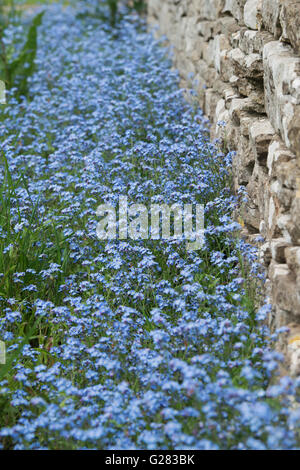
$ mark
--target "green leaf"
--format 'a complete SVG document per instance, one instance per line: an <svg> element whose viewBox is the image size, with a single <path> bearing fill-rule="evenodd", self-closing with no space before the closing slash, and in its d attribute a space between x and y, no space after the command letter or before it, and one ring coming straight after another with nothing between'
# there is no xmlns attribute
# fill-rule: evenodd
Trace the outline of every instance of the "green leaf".
<svg viewBox="0 0 300 470"><path fill-rule="evenodd" d="M7 65L7 71L8 85L9 87L16 86L18 89L18 94L27 96L28 92L28 78L33 74L35 65L34 61L36 56L37 48L37 29L41 24L44 13L44 11L42 11L34 17L34 18L28 32L26 41L18 57L12 62Z"/></svg>

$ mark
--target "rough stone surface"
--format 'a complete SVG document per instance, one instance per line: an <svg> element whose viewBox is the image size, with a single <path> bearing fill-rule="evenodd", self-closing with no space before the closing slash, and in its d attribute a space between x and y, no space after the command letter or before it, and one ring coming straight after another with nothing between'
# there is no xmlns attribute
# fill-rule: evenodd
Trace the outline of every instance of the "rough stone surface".
<svg viewBox="0 0 300 470"><path fill-rule="evenodd" d="M299 0L286 0L283 4L280 13L280 23L282 31L282 38L287 41L291 43L296 53L300 54L300 4Z"/></svg>
<svg viewBox="0 0 300 470"><path fill-rule="evenodd" d="M233 161L234 190L244 185L248 194L248 201L239 211L244 223L243 234L251 241L262 235L265 240L260 249L260 258L265 265L268 276L265 289L275 307L269 322L274 328L291 325L290 333L280 346L286 353L292 374L300 374L300 138L300 0L148 0L148 12L149 24L159 27L158 35L165 34L173 47L175 64L181 74L182 84L186 89L195 85L200 105L212 123L211 132L212 139L226 140L227 149L236 151ZM220 126L219 122L226 123L226 131Z"/></svg>
<svg viewBox="0 0 300 470"><path fill-rule="evenodd" d="M259 28L262 22L261 9L262 11L262 0L247 0L244 7L244 21L245 25L254 30L260 29Z"/></svg>

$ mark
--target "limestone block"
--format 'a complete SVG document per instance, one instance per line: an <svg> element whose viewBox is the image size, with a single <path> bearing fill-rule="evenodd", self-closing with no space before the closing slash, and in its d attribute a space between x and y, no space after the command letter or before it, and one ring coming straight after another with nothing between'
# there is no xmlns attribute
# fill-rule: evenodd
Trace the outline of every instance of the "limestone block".
<svg viewBox="0 0 300 470"><path fill-rule="evenodd" d="M248 112L253 113L260 113L263 111L262 107L253 100L249 98L238 98L232 100L229 111L231 119L235 122L236 125L239 125L240 123L241 116Z"/></svg>
<svg viewBox="0 0 300 470"><path fill-rule="evenodd" d="M179 0L181 1L175 0L175 3L173 0L173 4L175 5L169 6L169 12L170 10L172 16L175 16L176 20L179 22L183 16L184 17L187 16L189 10L188 5L188 1L186 0ZM169 1L168 3L170 4L171 2Z"/></svg>
<svg viewBox="0 0 300 470"><path fill-rule="evenodd" d="M286 246L284 255L290 270L292 271L300 274L300 247L296 246L297 247L287 247Z"/></svg>
<svg viewBox="0 0 300 470"><path fill-rule="evenodd" d="M280 37L281 33L279 18L281 7L284 0L263 0L262 5L262 19L265 29L274 35L276 39Z"/></svg>
<svg viewBox="0 0 300 470"><path fill-rule="evenodd" d="M220 34L215 37L214 42L213 52L214 56L214 62L215 68L219 74L221 71L221 53L222 51L226 51L230 49L230 45L228 40L224 34Z"/></svg>
<svg viewBox="0 0 300 470"><path fill-rule="evenodd" d="M292 204L291 209L291 214L292 226L290 230L292 238L294 243L300 245L300 197L295 197Z"/></svg>
<svg viewBox="0 0 300 470"><path fill-rule="evenodd" d="M296 192L284 186L280 180L274 180L270 185L270 190L274 200L276 200L277 204L280 208L280 210L284 212L289 210L291 206L295 193Z"/></svg>
<svg viewBox="0 0 300 470"><path fill-rule="evenodd" d="M162 33L167 35L168 36L170 25L172 24L170 21L170 15L168 2L164 2L158 7L159 17L159 21L160 29Z"/></svg>
<svg viewBox="0 0 300 470"><path fill-rule="evenodd" d="M213 67L214 65L214 40L212 39L207 42L203 42L202 47L202 56L205 61L209 67Z"/></svg>
<svg viewBox="0 0 300 470"><path fill-rule="evenodd" d="M300 174L297 164L296 159L291 159L293 160L277 162L274 169L274 174L277 181L281 183L284 187L294 191L294 194L296 198L297 180Z"/></svg>
<svg viewBox="0 0 300 470"><path fill-rule="evenodd" d="M197 22L197 31L200 36L202 36L205 41L209 41L208 40L213 38L214 34L214 22L208 21L199 21L201 22Z"/></svg>
<svg viewBox="0 0 300 470"><path fill-rule="evenodd" d="M257 205L255 205L250 195L250 202L246 204L245 208L245 212L243 217L245 225L247 229L252 234L254 230L255 234L259 229L260 221L260 215L259 210Z"/></svg>
<svg viewBox="0 0 300 470"><path fill-rule="evenodd" d="M239 139L238 146L237 162L234 171L236 175L239 185L247 185L251 178L255 160L250 143L248 138L242 135L241 135Z"/></svg>
<svg viewBox="0 0 300 470"><path fill-rule="evenodd" d="M287 355L289 366L289 370L290 374L292 377L296 377L300 375L300 332L298 335L289 339L287 349Z"/></svg>
<svg viewBox="0 0 300 470"><path fill-rule="evenodd" d="M237 0L225 0L225 4L223 10L224 13L229 13L233 14L234 10L237 6Z"/></svg>
<svg viewBox="0 0 300 470"><path fill-rule="evenodd" d="M244 77L256 79L263 77L263 65L261 57L259 54L252 54L246 55L238 48L228 51L228 57L233 69L234 74L240 77Z"/></svg>
<svg viewBox="0 0 300 470"><path fill-rule="evenodd" d="M244 113L242 113L240 118L240 122L241 134L244 136L248 137L248 141L249 139L249 131L252 124L256 122L257 119L258 118L250 114ZM253 153L253 162L255 161L255 157Z"/></svg>
<svg viewBox="0 0 300 470"><path fill-rule="evenodd" d="M236 161L236 165L235 170L239 184L247 185L251 178L253 171L255 163L255 155L249 139L249 129L251 125L256 119L252 116L246 113L241 113L239 130L240 132L238 142L238 149Z"/></svg>
<svg viewBox="0 0 300 470"><path fill-rule="evenodd" d="M198 75L198 74L202 77L205 82L207 88L212 88L214 84L217 79L217 74L216 70L212 67L209 67L205 60L202 59L195 62L193 62L190 60L186 60L186 62L182 64L185 68L180 69L187 71L189 68L191 63L193 64L194 70L194 75Z"/></svg>
<svg viewBox="0 0 300 470"><path fill-rule="evenodd" d="M293 226L292 218L290 214L289 213L286 213L278 215L276 222L276 227L275 225L276 230L274 232L275 236L277 237L281 236L285 238L289 243L293 243L293 241L291 235L292 232L294 227Z"/></svg>
<svg viewBox="0 0 300 470"><path fill-rule="evenodd" d="M299 146L300 138L300 105L293 107L292 117L290 121L288 123L288 127L287 138L290 143L291 148L297 157L299 168L300 166L300 144Z"/></svg>
<svg viewBox="0 0 300 470"><path fill-rule="evenodd" d="M293 0L285 0L282 6L280 14L280 22L282 30L282 37L287 40L291 43L296 53L299 54L300 52L300 2Z"/></svg>
<svg viewBox="0 0 300 470"><path fill-rule="evenodd" d="M158 13L160 9L160 0L148 0L148 5L147 3L148 9L148 16L150 17L154 17L156 20L158 17Z"/></svg>
<svg viewBox="0 0 300 470"><path fill-rule="evenodd" d="M242 97L248 97L254 102L258 104L261 109L261 113L264 114L264 96L263 81L260 79L251 79L240 77L236 75L231 75L229 81L230 85L231 85L237 90ZM232 68L229 69L232 71Z"/></svg>
<svg viewBox="0 0 300 470"><path fill-rule="evenodd" d="M265 239L268 237L267 229L267 225L265 221L266 220L261 220L259 228L259 231L262 237Z"/></svg>
<svg viewBox="0 0 300 470"><path fill-rule="evenodd" d="M223 96L224 94L224 90L225 90L230 86L226 84L225 84L223 80L222 80L220 76L218 76L218 77L214 83L213 88L219 95Z"/></svg>
<svg viewBox="0 0 300 470"><path fill-rule="evenodd" d="M219 75L221 79L225 82L231 83L231 79L234 75L232 64L228 57L228 50L222 50L220 54L220 71Z"/></svg>
<svg viewBox="0 0 300 470"><path fill-rule="evenodd" d="M224 13L231 13L236 20L241 24L243 24L244 15L243 14L244 10L244 6L246 2L246 0L225 0L225 4L223 10Z"/></svg>
<svg viewBox="0 0 300 470"><path fill-rule="evenodd" d="M280 237L281 235L280 231L277 224L279 212L279 208L274 199L270 194L265 194L264 215L263 219L266 221L266 230L267 238L270 239Z"/></svg>
<svg viewBox="0 0 300 470"><path fill-rule="evenodd" d="M264 96L263 81L260 79L255 79L239 78L235 84L240 94L245 97L249 97L253 102L257 103L261 109L261 113L264 113Z"/></svg>
<svg viewBox="0 0 300 470"><path fill-rule="evenodd" d="M262 55L264 45L274 40L273 36L269 33L265 31L256 31L245 29L240 29L239 47L246 55L256 53Z"/></svg>
<svg viewBox="0 0 300 470"><path fill-rule="evenodd" d="M212 119L215 115L217 104L220 100L220 95L217 93L211 88L206 90L204 111L206 116Z"/></svg>
<svg viewBox="0 0 300 470"><path fill-rule="evenodd" d="M271 143L268 150L267 165L270 177L276 177L281 176L282 168L281 170L279 164L288 162L291 160L295 159L295 155L285 147L285 146L279 138L275 138ZM294 173L293 174L293 178L295 178L294 174L295 170L294 163L293 164L293 168L289 168L290 174ZM291 187L290 185L287 187Z"/></svg>
<svg viewBox="0 0 300 470"><path fill-rule="evenodd" d="M274 239L270 241L270 248L272 259L276 261L276 262L280 264L286 264L285 249L291 245L285 238L277 238L279 239Z"/></svg>
<svg viewBox="0 0 300 470"><path fill-rule="evenodd" d="M234 49L239 47L240 43L241 30L240 30L235 33L231 34L230 39L230 43L232 47Z"/></svg>
<svg viewBox="0 0 300 470"><path fill-rule="evenodd" d="M223 123L227 126L229 121L229 113L225 106L225 101L224 99L220 99L217 103L216 105L215 116L214 122L216 123L214 137L218 139L222 139L224 138Z"/></svg>
<svg viewBox="0 0 300 470"><path fill-rule="evenodd" d="M279 209L276 200L272 196L270 184L269 179L265 171L264 167L261 166L256 162L254 167L253 174L256 173L257 175L258 188L257 189L257 202L260 214L260 220L267 220L270 229L268 233L268 239L274 236L278 236L279 232L277 225L277 216L279 213Z"/></svg>
<svg viewBox="0 0 300 470"><path fill-rule="evenodd" d="M234 17L223 17L218 20L218 21L216 25L217 30L220 31L221 34L225 34L226 37L230 38L231 35L237 32L240 28L240 27Z"/></svg>
<svg viewBox="0 0 300 470"><path fill-rule="evenodd" d="M284 45L277 41L265 44L264 49L263 56L266 110L269 118L275 130L281 134L287 147L292 149L295 152L300 152L299 148L300 122L299 124L300 110L300 58L293 55L290 47Z"/></svg>
<svg viewBox="0 0 300 470"><path fill-rule="evenodd" d="M196 63L187 58L185 54L179 54L176 61L176 65L181 72L181 76L188 82L191 82L190 76L195 76L197 74ZM206 66L205 62L204 63Z"/></svg>
<svg viewBox="0 0 300 470"><path fill-rule="evenodd" d="M249 130L250 140L255 156L259 164L266 167L269 145L275 133L275 132L269 120L264 118L259 119L252 124Z"/></svg>
<svg viewBox="0 0 300 470"><path fill-rule="evenodd" d="M239 94L237 93L235 89L230 86L226 85L228 86L223 87L223 95L225 100L226 108L229 109L231 101L236 98L239 98Z"/></svg>
<svg viewBox="0 0 300 470"><path fill-rule="evenodd" d="M195 42L197 41L198 37L197 22L195 17L187 17L185 21L185 28L184 35L186 40L188 40L192 47Z"/></svg>
<svg viewBox="0 0 300 470"><path fill-rule="evenodd" d="M203 55L204 44L206 45L206 43L204 43L200 37L197 37L193 38L186 38L185 45L185 52L187 56L191 61L195 62L199 60Z"/></svg>
<svg viewBox="0 0 300 470"><path fill-rule="evenodd" d="M260 211L258 205L258 199L259 187L257 165L254 168L254 169L249 182L246 188L247 188L248 201L245 205L245 211L243 212L243 216L245 224L250 231L250 233L258 233L260 225L261 217Z"/></svg>
<svg viewBox="0 0 300 470"><path fill-rule="evenodd" d="M296 287L298 291L299 294L300 290L300 248L299 246L289 247L285 248L285 253L286 261L290 269L296 277Z"/></svg>
<svg viewBox="0 0 300 470"><path fill-rule="evenodd" d="M254 30L256 30L260 28L262 20L261 10L262 6L262 0L247 0L244 7L244 21L245 25Z"/></svg>
<svg viewBox="0 0 300 470"><path fill-rule="evenodd" d="M272 258L271 253L270 246L270 242L267 242L260 246L259 251L259 260L263 265L268 266L269 266L270 263Z"/></svg>
<svg viewBox="0 0 300 470"><path fill-rule="evenodd" d="M195 75L194 84L195 82L195 88L201 109L205 109L204 108L205 97L206 83L203 77L202 77L199 73Z"/></svg>
<svg viewBox="0 0 300 470"><path fill-rule="evenodd" d="M287 264L279 264L273 261L272 260L268 273L270 278L273 284L272 292L273 298L278 306L282 309L286 311L291 312L295 316L300 314L300 292L297 292L296 285L296 281Z"/></svg>
<svg viewBox="0 0 300 470"><path fill-rule="evenodd" d="M210 0L209 2L206 0L193 0L194 6L194 7L198 13L200 21L201 20L215 20L220 16L224 6L224 0Z"/></svg>

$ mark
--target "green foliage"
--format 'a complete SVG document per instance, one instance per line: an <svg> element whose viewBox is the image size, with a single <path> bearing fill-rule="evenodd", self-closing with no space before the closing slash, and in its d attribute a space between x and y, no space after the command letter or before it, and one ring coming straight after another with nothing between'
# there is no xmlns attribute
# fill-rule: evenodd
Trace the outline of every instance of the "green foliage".
<svg viewBox="0 0 300 470"><path fill-rule="evenodd" d="M3 104L5 104L5 90L6 92L5 84L4 82L0 80L0 105Z"/></svg>
<svg viewBox="0 0 300 470"><path fill-rule="evenodd" d="M0 271L5 274L0 280L0 296L7 298L13 295L20 303L35 300L35 296L44 295L48 297L57 291L57 286L65 273L69 273L73 269L70 265L68 241L57 228L51 218L44 224L39 223L39 200L33 202L27 186L25 174L21 174L18 179L14 180L10 172L6 157L2 153L2 160L4 164L4 177L0 189L0 226L5 230L6 237L0 239ZM63 270L57 275L57 279L49 279L49 282L44 282L39 286L40 290L35 294L23 293L22 288L16 289L13 282L14 272L24 272L29 268L39 272L48 266L47 259L59 264ZM18 223L22 225L22 218L21 209L17 203L16 191L19 186L24 187L32 204L27 213L29 223L16 231L14 227ZM10 249L5 253L5 248L9 243ZM29 283L31 275L26 275Z"/></svg>
<svg viewBox="0 0 300 470"><path fill-rule="evenodd" d="M16 12L14 0L0 0L0 24L3 28L4 27L10 22L15 15Z"/></svg>
<svg viewBox="0 0 300 470"><path fill-rule="evenodd" d="M90 11L85 12L84 15L81 13L77 14L79 18L88 15L95 17L107 22L114 28L118 25L122 18L122 14L120 8L121 5L126 7L130 11L135 11L140 14L144 13L146 9L146 4L145 0L104 0L104 2L99 2L92 14ZM103 4L107 7L108 12L103 9Z"/></svg>
<svg viewBox="0 0 300 470"><path fill-rule="evenodd" d="M41 23L44 13L43 11L34 17L28 31L26 41L17 58L11 61L9 61L3 38L0 38L1 47L0 62L0 70L3 74L6 85L8 89L14 87L18 88L18 96L28 96L28 78L33 74L35 65L35 60L37 48L37 29Z"/></svg>
<svg viewBox="0 0 300 470"><path fill-rule="evenodd" d="M119 0L107 0L107 2L110 12L110 22L112 26L115 26L117 18L118 6L118 4Z"/></svg>
<svg viewBox="0 0 300 470"><path fill-rule="evenodd" d="M146 9L146 4L144 0L134 0L133 3L133 8L139 13L141 13L145 11Z"/></svg>

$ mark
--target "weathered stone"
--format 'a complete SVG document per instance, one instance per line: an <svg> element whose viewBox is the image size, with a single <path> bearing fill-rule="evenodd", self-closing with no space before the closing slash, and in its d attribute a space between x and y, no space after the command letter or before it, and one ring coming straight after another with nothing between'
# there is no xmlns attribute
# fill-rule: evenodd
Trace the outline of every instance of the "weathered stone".
<svg viewBox="0 0 300 470"><path fill-rule="evenodd" d="M257 160L260 165L266 166L268 153L269 145L275 133L275 132L269 120L263 118L253 122L249 130L250 140L253 150L253 152Z"/></svg>
<svg viewBox="0 0 300 470"><path fill-rule="evenodd" d="M233 99L229 110L230 114L230 116L236 125L239 125L241 117L244 114L250 112L258 114L262 112L263 111L263 107L250 98L236 98L238 99Z"/></svg>
<svg viewBox="0 0 300 470"><path fill-rule="evenodd" d="M289 243L293 243L292 236L291 238L291 233L293 229L292 216L288 213L281 214L277 216L276 223L276 228L278 229L275 235L284 237Z"/></svg>
<svg viewBox="0 0 300 470"><path fill-rule="evenodd" d="M214 62L215 68L220 74L221 70L221 55L222 51L226 51L230 49L230 45L228 40L224 34L220 34L222 35L217 35L214 40L213 55L214 53Z"/></svg>
<svg viewBox="0 0 300 470"><path fill-rule="evenodd" d="M298 164L300 167L300 144L299 146L300 140L300 107L299 105L295 107L293 107L293 110L292 117L288 124L287 139L288 143L289 143L291 148L296 155L298 159Z"/></svg>
<svg viewBox="0 0 300 470"><path fill-rule="evenodd" d="M209 67L213 67L214 65L214 40L211 40L207 42L203 42L201 46L202 53L201 56L206 63Z"/></svg>
<svg viewBox="0 0 300 470"><path fill-rule="evenodd" d="M291 210L292 226L290 232L294 243L300 245L300 198L296 196L292 203Z"/></svg>
<svg viewBox="0 0 300 470"><path fill-rule="evenodd" d="M263 83L261 80L241 78L236 75L231 75L229 82L240 94L243 98L247 97L253 102L260 106L255 112L260 112L264 115L264 96Z"/></svg>
<svg viewBox="0 0 300 470"><path fill-rule="evenodd" d="M207 40L213 39L214 25L214 23L210 21L201 21L197 23L197 30L199 35L203 37L204 41L209 41Z"/></svg>
<svg viewBox="0 0 300 470"><path fill-rule="evenodd" d="M238 48L229 50L228 57L233 67L234 74L241 77L254 78L261 78L263 75L263 65L262 60L259 54L252 54L246 55Z"/></svg>
<svg viewBox="0 0 300 470"><path fill-rule="evenodd" d="M205 0L194 0L191 2L191 6L198 15L200 20L216 20L219 16L224 8L224 4L225 0L210 0L212 1L208 2Z"/></svg>
<svg viewBox="0 0 300 470"><path fill-rule="evenodd" d="M275 166L276 170L276 179L286 188L293 190L296 196L297 180L297 175L299 175L299 172L295 158L294 160L277 162L277 165Z"/></svg>
<svg viewBox="0 0 300 470"><path fill-rule="evenodd" d="M205 100L205 104L204 111L207 116L213 116L215 115L216 107L220 100L220 95L217 93L211 88L207 90ZM222 120L221 115L219 120Z"/></svg>
<svg viewBox="0 0 300 470"><path fill-rule="evenodd" d="M240 22L240 24L243 20L243 7L242 3L238 0L225 0L225 4L223 10L224 13L228 12L232 14L236 20ZM243 4L244 2L245 4L246 0L244 0Z"/></svg>
<svg viewBox="0 0 300 470"><path fill-rule="evenodd" d="M219 31L227 37L230 38L231 34L233 34L238 31L240 27L235 19L231 17L223 17L218 20L215 29L219 34Z"/></svg>
<svg viewBox="0 0 300 470"><path fill-rule="evenodd" d="M282 30L282 37L287 40L291 43L296 53L300 54L300 2L293 0L285 0L282 7L280 14L280 22Z"/></svg>
<svg viewBox="0 0 300 470"><path fill-rule="evenodd" d="M270 191L274 199L275 201L276 199L277 204L283 212L288 211L291 206L292 201L295 194L293 190L287 188L278 180L274 180L270 185Z"/></svg>
<svg viewBox="0 0 300 470"><path fill-rule="evenodd" d="M260 247L259 252L259 258L260 262L266 266L269 266L270 262L271 262L272 256L270 248L270 244L271 243L267 242Z"/></svg>
<svg viewBox="0 0 300 470"><path fill-rule="evenodd" d="M290 270L294 272L296 272L300 274L300 247L290 247L290 246L285 248L284 253L285 258Z"/></svg>
<svg viewBox="0 0 300 470"><path fill-rule="evenodd" d="M265 28L277 38L279 38L281 34L281 29L279 19L280 12L280 8L283 0L264 0L262 3L262 21Z"/></svg>
<svg viewBox="0 0 300 470"><path fill-rule="evenodd" d="M279 308L284 310L289 311L296 316L300 315L300 299L299 292L297 292L296 285L295 277L291 272L287 264L278 264L272 261L269 270L269 276L273 283L273 295Z"/></svg>
<svg viewBox="0 0 300 470"><path fill-rule="evenodd" d="M266 43L270 42L275 40L272 35L264 31L256 31L245 29L240 29L239 45L240 49L246 54L250 54L255 53L262 55L263 48Z"/></svg>
<svg viewBox="0 0 300 470"><path fill-rule="evenodd" d="M271 240L270 245L271 256L276 262L280 264L284 264L286 262L285 251L285 250L290 244L286 239L282 238L277 238L279 239L275 239Z"/></svg>
<svg viewBox="0 0 300 470"><path fill-rule="evenodd" d="M270 42L264 46L264 74L265 86L266 110L272 124L276 131L280 133L284 140L287 147L291 148L295 151L300 148L296 139L299 135L300 126L297 120L300 115L299 107L300 103L300 58L293 56L290 47L286 46L279 42Z"/></svg>
<svg viewBox="0 0 300 470"><path fill-rule="evenodd" d="M245 25L254 30L258 30L261 25L262 19L261 12L262 4L262 0L247 0L244 7L244 21Z"/></svg>
<svg viewBox="0 0 300 470"><path fill-rule="evenodd" d="M258 177L259 179L258 172L256 166L255 166L248 185L247 186L247 201L244 208L243 216L245 224L250 232L251 233L255 233L259 231L261 217L260 216L260 211L258 205L258 193L259 188Z"/></svg>
<svg viewBox="0 0 300 470"><path fill-rule="evenodd" d="M295 158L294 154L286 148L279 138L275 138L271 143L268 150L267 166L269 171L269 175L272 177L276 177L281 174L282 168L281 171L277 167L282 163L286 163ZM293 167L289 167L288 172L288 176L295 178L295 167L293 162Z"/></svg>
<svg viewBox="0 0 300 470"><path fill-rule="evenodd" d="M291 376L296 377L300 375L300 335L295 339L291 339L288 345L287 349L287 353L289 365L289 372Z"/></svg>
<svg viewBox="0 0 300 470"><path fill-rule="evenodd" d="M235 33L231 34L230 39L230 43L233 49L234 48L238 48L240 44L241 30L240 30Z"/></svg>

